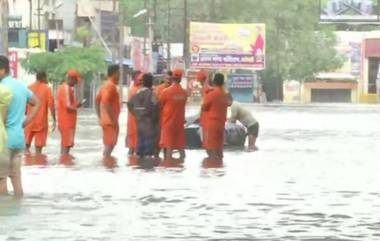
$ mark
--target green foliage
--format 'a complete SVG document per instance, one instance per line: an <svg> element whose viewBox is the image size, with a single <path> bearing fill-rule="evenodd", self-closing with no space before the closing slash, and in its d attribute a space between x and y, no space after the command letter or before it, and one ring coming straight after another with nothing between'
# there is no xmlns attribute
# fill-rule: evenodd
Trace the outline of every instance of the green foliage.
<svg viewBox="0 0 380 241"><path fill-rule="evenodd" d="M75 38L83 44L83 46L86 46L88 41L92 35L90 30L86 27L85 26L77 28L75 34Z"/></svg>
<svg viewBox="0 0 380 241"><path fill-rule="evenodd" d="M32 54L26 59L22 61L22 65L29 73L35 73L38 71L46 71L48 75L49 81L55 82L59 82L63 80L68 70L74 68L80 72L82 79L89 81L93 78L95 74L104 72L106 67L104 50L97 48L89 48L69 47L55 53L48 52L44 53Z"/></svg>

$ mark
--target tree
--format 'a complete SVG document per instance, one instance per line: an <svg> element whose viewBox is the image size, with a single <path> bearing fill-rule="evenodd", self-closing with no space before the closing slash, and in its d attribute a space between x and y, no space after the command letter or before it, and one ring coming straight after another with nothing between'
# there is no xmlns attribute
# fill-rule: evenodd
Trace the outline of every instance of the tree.
<svg viewBox="0 0 380 241"><path fill-rule="evenodd" d="M95 74L104 72L106 68L105 58L105 54L103 50L94 47L88 48L68 47L54 53L49 52L33 54L26 59L22 61L22 65L29 73L35 73L38 71L43 71L47 72L50 82L59 82L63 80L68 70L74 68L78 70L84 80L89 81L93 79Z"/></svg>
<svg viewBox="0 0 380 241"><path fill-rule="evenodd" d="M83 47L88 47L90 38L92 34L88 27L84 26L77 28L75 34L76 39L82 43Z"/></svg>

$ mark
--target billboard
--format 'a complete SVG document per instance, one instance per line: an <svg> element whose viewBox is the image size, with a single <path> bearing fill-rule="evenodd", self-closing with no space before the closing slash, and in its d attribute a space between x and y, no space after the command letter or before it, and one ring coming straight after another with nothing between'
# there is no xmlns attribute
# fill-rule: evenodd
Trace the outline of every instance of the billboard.
<svg viewBox="0 0 380 241"><path fill-rule="evenodd" d="M191 55L190 64L192 68L222 69L238 69L261 70L265 69L265 50L266 46L265 41L265 24L224 24L212 23L190 22L190 51Z"/></svg>
<svg viewBox="0 0 380 241"><path fill-rule="evenodd" d="M131 57L133 64L134 71L135 70L139 70L143 72L153 72L153 60L151 51L144 51L144 40L140 38L133 37L131 41ZM143 53L146 52L145 54Z"/></svg>
<svg viewBox="0 0 380 241"><path fill-rule="evenodd" d="M378 22L380 21L379 15L380 13L380 4L380 0L320 0L320 20L323 22Z"/></svg>
<svg viewBox="0 0 380 241"><path fill-rule="evenodd" d="M28 32L28 48L39 48L43 50L47 50L47 36L46 32L32 31L30 32Z"/></svg>

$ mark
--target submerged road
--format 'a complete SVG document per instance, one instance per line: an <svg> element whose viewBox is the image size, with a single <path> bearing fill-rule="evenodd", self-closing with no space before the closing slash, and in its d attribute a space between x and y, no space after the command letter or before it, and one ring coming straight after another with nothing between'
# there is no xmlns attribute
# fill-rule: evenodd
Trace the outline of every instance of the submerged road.
<svg viewBox="0 0 380 241"><path fill-rule="evenodd" d="M23 166L23 176L26 195L22 201L16 201L11 198L0 198L0 240L76 241L83 240L142 240L146 241L169 240L282 240L380 240L380 108L376 106L346 105L314 105L310 106L248 106L260 122L261 130L258 144L260 151L256 153L248 153L241 151L226 151L223 167L208 169L201 166L205 153L201 150L189 151L183 167L171 168L158 167L146 170L129 166L124 145L126 128L122 128L121 138L114 154L118 159L118 167L110 169L103 166L100 160L102 151L101 132L94 114L84 111L80 115L76 146L73 153L76 158L75 166L66 167L58 164L59 142L58 133L52 134L47 150L48 166ZM126 117L123 113L120 123L126 123Z"/></svg>

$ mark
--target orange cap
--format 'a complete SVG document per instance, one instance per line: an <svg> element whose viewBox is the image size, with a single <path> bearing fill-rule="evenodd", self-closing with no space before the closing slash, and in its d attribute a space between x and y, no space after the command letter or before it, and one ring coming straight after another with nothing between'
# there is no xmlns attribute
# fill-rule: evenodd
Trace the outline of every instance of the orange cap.
<svg viewBox="0 0 380 241"><path fill-rule="evenodd" d="M74 69L70 69L67 73L67 76L72 78L78 81L80 81L80 75L78 71Z"/></svg>
<svg viewBox="0 0 380 241"><path fill-rule="evenodd" d="M198 72L196 76L196 79L199 81L203 82L207 79L207 75L208 75L206 71L201 70L201 71Z"/></svg>
<svg viewBox="0 0 380 241"><path fill-rule="evenodd" d="M173 70L173 77L176 78L182 78L182 77L184 73L185 72L181 69L177 68Z"/></svg>

